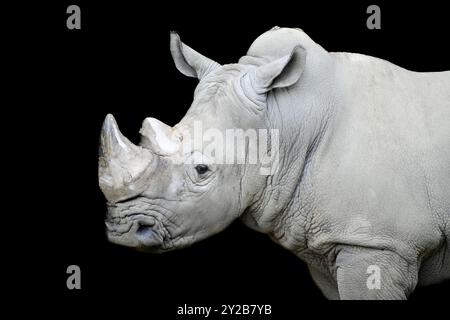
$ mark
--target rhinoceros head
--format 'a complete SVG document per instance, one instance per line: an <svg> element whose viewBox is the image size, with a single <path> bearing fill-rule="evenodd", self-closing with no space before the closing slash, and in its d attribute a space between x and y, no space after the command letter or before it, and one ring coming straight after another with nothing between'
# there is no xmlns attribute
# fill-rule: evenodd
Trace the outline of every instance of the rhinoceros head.
<svg viewBox="0 0 450 320"><path fill-rule="evenodd" d="M304 59L300 46L289 54L280 58L256 63L254 57L247 57L237 64L221 65L205 57L181 42L178 34L172 33L170 47L176 67L184 74L199 79L192 104L186 115L175 127L171 127L153 118L146 118L140 131L141 139L140 145L135 145L122 135L112 115L107 115L102 128L99 161L99 184L107 200L108 212L106 222L108 239L114 243L153 252L160 252L186 246L221 231L253 204L256 198L261 196L267 176L261 174L261 161L248 162L250 150L245 150L241 158L226 159L230 146L225 146L226 130L238 128L243 131L267 128L266 96L269 90L289 86L298 80ZM269 131L267 151L263 157L273 153L273 139ZM241 141L247 146L249 136L236 137L233 149ZM209 152L205 151L205 142L209 140Z"/></svg>

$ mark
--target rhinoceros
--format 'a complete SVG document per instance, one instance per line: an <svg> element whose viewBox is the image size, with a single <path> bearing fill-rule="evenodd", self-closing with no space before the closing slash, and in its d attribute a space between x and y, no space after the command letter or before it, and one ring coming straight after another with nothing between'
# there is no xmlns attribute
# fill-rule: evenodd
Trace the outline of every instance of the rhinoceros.
<svg viewBox="0 0 450 320"><path fill-rule="evenodd" d="M170 33L170 50L177 69L186 76L199 78L192 104L180 123L171 127L154 118L143 120L140 145L135 145L122 135L112 115L107 115L102 128L99 156L99 184L107 202L106 230L109 242L157 253L188 246L221 231L237 218L250 228L266 234L277 243L292 252L306 263L314 281L327 299L407 299L416 286L438 283L450 278L450 71L423 73L409 71L384 60L360 54L327 52L300 29L275 27L259 36L238 63L222 65L202 55L183 43L176 32ZM261 172L262 162L237 161L231 162L215 161L215 153L206 154L195 142L195 125L224 132L229 129L268 130L266 156L277 155L270 172ZM244 161L251 150L246 148Z"/></svg>

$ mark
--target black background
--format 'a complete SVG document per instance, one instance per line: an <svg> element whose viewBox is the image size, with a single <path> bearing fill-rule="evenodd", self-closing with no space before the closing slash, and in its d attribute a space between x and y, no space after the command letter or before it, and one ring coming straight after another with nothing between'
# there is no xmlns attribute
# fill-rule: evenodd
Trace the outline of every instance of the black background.
<svg viewBox="0 0 450 320"><path fill-rule="evenodd" d="M19 37L10 34L14 44L21 48L16 56L21 60L10 64L17 69L9 82L20 86L11 105L22 119L12 125L24 135L19 138L26 153L27 171L42 183L25 183L20 187L30 195L21 204L32 212L32 223L40 226L29 238L21 258L36 260L42 268L37 277L41 282L41 291L50 294L51 304L72 306L70 310L81 310L88 306L99 310L128 308L142 310L148 319L174 318L177 306L188 304L202 305L239 304L272 304L274 317L291 313L301 315L303 306L325 302L321 294L312 281L303 262L262 235L248 229L238 221L222 233L184 250L158 255L144 254L110 244L106 241L104 226L105 202L97 183L97 151L100 128L106 113L114 114L123 133L134 142L139 142L138 130L144 117L152 116L170 125L175 125L189 108L197 80L183 76L174 67L169 50L169 30L177 30L184 42L203 54L223 64L235 62L243 55L256 37L276 25L301 28L316 42L329 51L346 51L374 55L414 71L438 71L450 69L448 41L449 29L444 8L440 2L398 3L373 2L381 7L381 30L367 30L366 25L366 8L371 2L313 3L309 1L258 3L253 8L244 2L164 3L117 1L77 1L73 0L20 7L18 20L11 24L11 31L22 31ZM447 283L417 290L410 299L429 302L449 298L450 285ZM82 272L82 289L70 291L66 287L66 267L72 264L80 265ZM66 7L77 3L81 9L82 30L67 30L66 25ZM28 129L22 130L26 122Z"/></svg>

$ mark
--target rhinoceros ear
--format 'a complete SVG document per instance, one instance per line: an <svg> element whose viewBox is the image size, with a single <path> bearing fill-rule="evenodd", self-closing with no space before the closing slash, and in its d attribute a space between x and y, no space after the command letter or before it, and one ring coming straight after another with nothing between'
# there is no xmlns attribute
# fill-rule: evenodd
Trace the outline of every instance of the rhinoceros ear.
<svg viewBox="0 0 450 320"><path fill-rule="evenodd" d="M179 35L175 32L172 31L170 37L170 49L173 59L178 70L182 73L187 76L194 77L201 79L213 70L221 66L218 63L200 54L188 46L181 42Z"/></svg>
<svg viewBox="0 0 450 320"><path fill-rule="evenodd" d="M306 61L306 50L301 46L296 46L291 52L291 53L261 66L257 67L245 75L242 82L243 88L249 98L255 98L256 100L269 91L276 88L288 87L294 85L300 78L304 69Z"/></svg>

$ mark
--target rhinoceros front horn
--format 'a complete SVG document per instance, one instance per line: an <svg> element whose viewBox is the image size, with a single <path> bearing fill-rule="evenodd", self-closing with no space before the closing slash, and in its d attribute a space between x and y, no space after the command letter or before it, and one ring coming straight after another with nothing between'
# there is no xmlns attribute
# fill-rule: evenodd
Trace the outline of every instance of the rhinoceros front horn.
<svg viewBox="0 0 450 320"><path fill-rule="evenodd" d="M99 155L99 185L107 200L113 203L131 197L135 196L144 190L151 173L152 165L155 160L150 151L135 145L128 140L119 130L117 123L112 115L108 114L105 119L102 128Z"/></svg>

